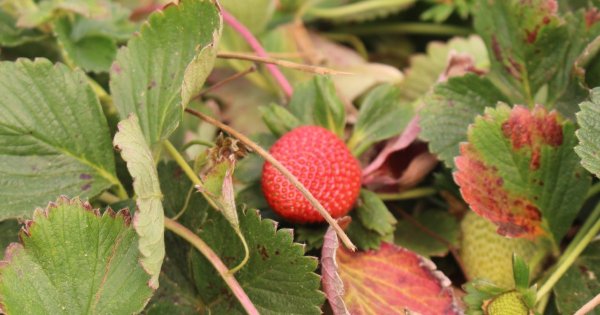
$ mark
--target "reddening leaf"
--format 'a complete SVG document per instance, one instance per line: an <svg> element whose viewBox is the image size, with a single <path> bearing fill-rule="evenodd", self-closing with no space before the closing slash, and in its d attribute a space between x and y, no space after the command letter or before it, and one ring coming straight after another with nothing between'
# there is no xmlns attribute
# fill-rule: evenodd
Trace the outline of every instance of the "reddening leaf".
<svg viewBox="0 0 600 315"><path fill-rule="evenodd" d="M581 163L586 169L600 178L600 88L595 88L591 93L590 100L580 104L581 111L577 115L577 120L581 128L576 133L580 143L574 148L576 152L582 160Z"/></svg>
<svg viewBox="0 0 600 315"><path fill-rule="evenodd" d="M330 228L325 237L322 255L323 284L329 301L335 314L346 314L345 309L351 314L396 314L405 311L415 312L423 315L458 314L463 314L454 297L450 282L435 266L432 262L409 251L400 247L384 242L379 250L353 253L339 246L334 231ZM344 287L340 289L340 279Z"/></svg>
<svg viewBox="0 0 600 315"><path fill-rule="evenodd" d="M115 105L122 119L134 112L138 117L147 142L152 145L167 137L176 129L182 118L183 109L195 92L202 86L216 56L213 50L221 30L221 18L217 7L211 0L186 0L177 5L168 6L164 10L153 13L138 35L130 40L126 47L120 49L110 71L111 76L110 87Z"/></svg>
<svg viewBox="0 0 600 315"><path fill-rule="evenodd" d="M139 236L139 250L142 255L141 262L143 267L152 277L150 284L154 289L158 287L158 279L165 254L164 233L164 213L162 203L162 194L151 150L146 142L137 118L134 114L127 119L122 121L118 125L118 129L113 142L116 148L120 150L122 158L127 164L127 168L133 179L133 187L137 198L136 200L137 210L134 216L134 227Z"/></svg>
<svg viewBox="0 0 600 315"><path fill-rule="evenodd" d="M344 105L337 95L334 84L330 77L326 76L315 76L312 80L303 83L296 87L293 95L289 103L289 110L305 125L319 125L335 133L342 138L346 121Z"/></svg>
<svg viewBox="0 0 600 315"><path fill-rule="evenodd" d="M38 209L34 212L32 220L26 222L20 233L21 243L13 243L6 249L5 260L0 267L0 298L2 311L8 314L130 314L140 312L151 297L152 291L148 284L150 277L139 264L139 253L137 249L137 235L130 226L130 216L128 210L122 210L115 214L112 210L108 209L101 215L98 209L94 209L87 203L83 203L77 199L70 200L62 196L56 203L52 203L45 209Z"/></svg>
<svg viewBox="0 0 600 315"><path fill-rule="evenodd" d="M490 54L492 73L514 102L528 103L533 101L534 94L558 72L569 45L562 44L569 36L566 26L557 11L558 7L556 0L537 0L524 2L516 0L480 0L475 11L474 25L477 32L484 40Z"/></svg>
<svg viewBox="0 0 600 315"><path fill-rule="evenodd" d="M547 236L559 242L579 211L590 183L589 178L579 164L578 158L572 150L576 142L573 123L561 120L555 111L549 112L543 107L538 105L531 110L521 106L516 106L512 109L502 104L495 109L488 109L483 116L478 117L468 131L468 143L460 144L461 155L456 158L457 171L453 174L465 200L475 212L498 225L498 233L505 236L535 238L539 236Z"/></svg>
<svg viewBox="0 0 600 315"><path fill-rule="evenodd" d="M16 62L0 62L0 175L0 219L28 216L33 208L41 206L63 194L87 198L95 196L119 182L116 176L115 165L108 125L97 97L89 86L85 74L79 70L72 71L62 64L54 65L45 59L28 60L22 58Z"/></svg>

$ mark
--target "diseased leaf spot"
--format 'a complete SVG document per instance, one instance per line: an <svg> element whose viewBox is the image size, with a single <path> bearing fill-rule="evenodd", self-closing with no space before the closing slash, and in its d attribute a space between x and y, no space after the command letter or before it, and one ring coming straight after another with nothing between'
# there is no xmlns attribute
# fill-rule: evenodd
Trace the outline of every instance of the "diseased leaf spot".
<svg viewBox="0 0 600 315"><path fill-rule="evenodd" d="M526 237L531 238L545 233L541 226L541 211L525 197L510 193L503 187L504 183L496 168L485 164L481 159L471 144L461 144L461 156L457 157L456 162L458 170L453 177L460 187L463 197L475 212L498 225L498 234L513 237Z"/></svg>
<svg viewBox="0 0 600 315"><path fill-rule="evenodd" d="M531 156L530 169L535 170L539 169L541 161L541 153L542 145L549 145L553 147L559 147L563 141L563 133L562 128L557 119L557 114L555 111L548 113L544 107L538 105L531 111L521 106L517 106L512 110L509 118L502 126L502 130L504 135L511 140L512 145L516 150L525 149L531 150Z"/></svg>
<svg viewBox="0 0 600 315"><path fill-rule="evenodd" d="M84 191L89 190L91 188L91 184L89 183L86 184L82 186L81 185L81 190Z"/></svg>
<svg viewBox="0 0 600 315"><path fill-rule="evenodd" d="M83 173L81 174L80 174L79 178L83 180L88 180L92 179L92 175L91 174Z"/></svg>

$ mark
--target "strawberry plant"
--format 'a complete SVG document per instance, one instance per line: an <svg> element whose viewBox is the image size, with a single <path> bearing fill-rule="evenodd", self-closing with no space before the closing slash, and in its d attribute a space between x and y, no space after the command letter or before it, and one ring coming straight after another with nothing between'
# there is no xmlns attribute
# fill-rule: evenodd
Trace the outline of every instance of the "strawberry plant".
<svg viewBox="0 0 600 315"><path fill-rule="evenodd" d="M221 314L600 314L600 241L600 2L593 0L460 0L347 0L302 1L280 0L0 0L0 242L5 249L0 267L0 312L7 314Z"/></svg>

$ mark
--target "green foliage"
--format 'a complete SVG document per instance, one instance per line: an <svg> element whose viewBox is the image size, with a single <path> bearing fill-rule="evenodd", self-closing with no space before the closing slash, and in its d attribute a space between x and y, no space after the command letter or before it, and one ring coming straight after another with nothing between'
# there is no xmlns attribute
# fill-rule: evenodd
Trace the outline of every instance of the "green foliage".
<svg viewBox="0 0 600 315"><path fill-rule="evenodd" d="M11 15L7 12L0 6L0 46L8 47L12 47L21 45L29 42L38 40L44 37L42 33L36 30L19 28L16 24L16 19Z"/></svg>
<svg viewBox="0 0 600 315"><path fill-rule="evenodd" d="M581 128L577 132L577 136L579 140L579 145L575 149L581 160L582 165L589 171L599 177L600 177L600 107L600 88L592 90L590 100L580 104L581 111L577 115L577 120Z"/></svg>
<svg viewBox="0 0 600 315"><path fill-rule="evenodd" d="M152 277L150 284L153 288L158 288L158 279L162 263L165 255L164 234L164 214L161 200L162 196L157 173L150 149L147 144L136 116L132 114L128 119L120 122L118 126L118 131L114 139L114 145L120 150L122 156L133 179L133 186L136 197L136 210L134 227L139 236L139 250L142 255L141 262L145 269Z"/></svg>
<svg viewBox="0 0 600 315"><path fill-rule="evenodd" d="M249 209L246 213L239 213L240 225L250 248L250 260L235 276L261 314L289 314L290 309L299 314L320 314L320 307L324 299L323 294L319 291L320 279L314 272L317 266L317 259L304 256L303 245L292 243L292 230L276 230L276 222L266 219L261 219L257 211ZM194 281L159 292L160 305L150 305L150 310L161 308L176 301L180 301L170 308L182 314L194 308L217 314L244 314L243 309L234 299L232 294L207 260L192 248L188 259L181 259L181 265L166 263L165 267L173 274L178 270L191 277ZM206 219L195 229L199 235L217 254L229 266L235 265L237 260L243 256L243 247L229 222L218 212L210 210ZM177 249L169 247L169 254Z"/></svg>
<svg viewBox="0 0 600 315"><path fill-rule="evenodd" d="M98 72L107 72L115 58L117 53L117 42L128 39L136 29L135 24L128 19L130 12L117 4L111 4L111 10L108 17L100 19L92 19L78 15L66 15L56 19L53 24L53 30L66 55L64 57L71 61L76 65L87 71Z"/></svg>
<svg viewBox="0 0 600 315"><path fill-rule="evenodd" d="M131 220L127 209L116 213L109 209L102 215L88 204L75 199L60 198L57 202L48 206L45 210L39 209L34 212L33 220L27 223L20 235L23 244L14 243L9 246L5 263L0 269L0 294L3 310L9 314L128 314L140 312L152 294L152 290L148 285L150 276L144 272L138 261L137 236L129 225Z"/></svg>
<svg viewBox="0 0 600 315"><path fill-rule="evenodd" d="M374 193L366 189L362 189L360 195L355 211L352 214L352 221L348 227L347 233L352 240L360 249L377 249L382 241L386 241L391 242L393 239L393 235L397 221L380 198Z"/></svg>
<svg viewBox="0 0 600 315"><path fill-rule="evenodd" d="M330 20L334 22L363 22L380 18L384 18L392 14L396 13L413 5L416 0L373 0L352 2L346 4L345 1L334 0L326 2L326 6L314 6L308 9L307 14L309 17L313 17ZM330 4L338 4L336 7Z"/></svg>
<svg viewBox="0 0 600 315"><path fill-rule="evenodd" d="M493 107L498 102L502 102L507 100L505 96L487 79L479 77L473 74L468 74L462 77L452 78L447 82L436 85L433 92L424 100L427 104L420 113L420 125L422 129L421 136L428 141L430 150L437 155L448 167L455 167L454 159L459 153L459 143L467 140L466 132L468 126L476 116L483 113L486 107Z"/></svg>
<svg viewBox="0 0 600 315"><path fill-rule="evenodd" d="M573 314L596 295L600 289L600 284L596 278L600 273L600 242L596 240L588 245L586 249L564 275L554 288L555 298L556 305L561 314ZM594 310L587 314L592 315L599 314L598 310Z"/></svg>
<svg viewBox="0 0 600 315"><path fill-rule="evenodd" d="M288 110L281 106L276 104L272 104L260 108L262 115L262 119L269 129L275 136L280 137L284 134L299 126L300 124L299 120L292 114Z"/></svg>
<svg viewBox="0 0 600 315"><path fill-rule="evenodd" d="M107 123L97 98L89 87L84 73L78 70L72 71L62 64L52 65L48 60L40 59L33 61L23 59L16 62L0 62L0 140L0 192L0 219L29 215L32 208L41 206L63 194L73 196L92 197L113 185L120 185L115 174L115 165Z"/></svg>
<svg viewBox="0 0 600 315"><path fill-rule="evenodd" d="M289 104L290 111L305 125L318 125L330 130L342 138L346 119L344 105L337 95L333 82L328 76L315 76L313 79L297 86Z"/></svg>
<svg viewBox="0 0 600 315"><path fill-rule="evenodd" d="M115 105L122 119L134 112L138 117L147 142L152 145L169 136L181 121L183 109L190 97L190 91L196 91L203 82L215 54L206 50L212 50L221 28L219 13L215 5L209 1L192 0L168 7L163 11L152 14L148 23L142 27L140 34L129 41L126 48L119 49L116 60L111 69L111 80L110 85Z"/></svg>
<svg viewBox="0 0 600 315"><path fill-rule="evenodd" d="M406 104L402 104L399 100L400 91L396 86L388 85L381 85L368 93L361 105L356 123L354 127L353 133L348 143L349 148L357 155L363 152L370 147L376 142L391 138L401 133L412 119L414 115L413 107Z"/></svg>
<svg viewBox="0 0 600 315"><path fill-rule="evenodd" d="M447 254L449 249L447 243L458 248L459 234L460 234L459 223L455 217L445 211L435 210L427 210L418 212L413 215L414 222L408 219L404 219L399 221L395 231L394 240L396 244L413 251L424 256L443 256ZM444 242L430 234L433 233L444 240ZM429 233L424 230L427 229Z"/></svg>

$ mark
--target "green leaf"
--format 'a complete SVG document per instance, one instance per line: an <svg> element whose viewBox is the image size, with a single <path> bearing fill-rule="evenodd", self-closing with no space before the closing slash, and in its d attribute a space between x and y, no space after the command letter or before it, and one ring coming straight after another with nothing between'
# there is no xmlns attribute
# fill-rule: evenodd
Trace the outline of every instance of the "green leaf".
<svg viewBox="0 0 600 315"><path fill-rule="evenodd" d="M530 274L529 268L524 258L520 256L515 253L513 256L513 264L512 262L514 279L516 288L521 290L529 288L529 272Z"/></svg>
<svg viewBox="0 0 600 315"><path fill-rule="evenodd" d="M146 142L137 118L134 114L127 119L122 121L118 125L118 131L114 138L114 146L121 150L121 154L133 179L133 187L137 198L136 203L138 210L135 214L134 221L134 227L139 236L139 250L142 255L141 262L143 267L152 277L150 284L153 288L158 288L158 278L165 253L164 236L164 214L162 204L162 193L160 189L158 177L151 151Z"/></svg>
<svg viewBox="0 0 600 315"><path fill-rule="evenodd" d="M390 138L399 134L402 132L414 116L414 111L412 107L406 104L402 104L399 99L400 91L396 86L385 84L376 88L369 92L360 107L360 109L353 133L348 143L349 148L358 156L376 142Z"/></svg>
<svg viewBox="0 0 600 315"><path fill-rule="evenodd" d="M192 279L192 275L189 267L189 250L196 250L186 241L168 230L165 235L165 239L167 256L161 270L160 281L161 285L155 294L145 312L158 315L169 314L196 314L204 308L201 296L199 298ZM166 215L172 217L178 215L178 221L197 234L202 228L209 212L215 212L208 204L176 162L170 161L168 162L160 162L157 167L161 185L165 196L163 203Z"/></svg>
<svg viewBox="0 0 600 315"><path fill-rule="evenodd" d="M103 215L78 199L70 200L63 197L48 206L45 210L39 209L34 212L33 219L26 224L20 235L23 244L14 243L8 247L6 258L8 262L0 267L0 293L3 311L9 314L131 314L140 312L153 293L148 284L150 276L144 272L138 261L137 236L129 225L131 219L127 210L120 211L116 214L111 210L107 210Z"/></svg>
<svg viewBox="0 0 600 315"><path fill-rule="evenodd" d="M590 100L580 104L581 111L577 115L577 121L581 127L576 133L580 144L575 147L575 151L581 159L582 165L589 171L599 177L600 177L600 88L595 88L591 93Z"/></svg>
<svg viewBox="0 0 600 315"><path fill-rule="evenodd" d="M273 103L269 105L264 107L260 107L259 109L262 115L262 119L272 133L278 137L280 137L300 125L300 121L292 114L285 108L277 104Z"/></svg>
<svg viewBox="0 0 600 315"><path fill-rule="evenodd" d="M365 250L370 249L378 249L382 241L393 242L393 235L397 221L393 215L389 211L381 199L374 193L366 189L362 189L356 209L351 214L352 219L346 231L351 240L361 249Z"/></svg>
<svg viewBox="0 0 600 315"><path fill-rule="evenodd" d="M365 189L361 189L360 196L356 210L357 215L359 219L365 227L376 232L382 236L386 236L394 232L397 221L393 215L389 211L384 203L375 193Z"/></svg>
<svg viewBox="0 0 600 315"><path fill-rule="evenodd" d="M454 176L461 189L462 196L475 212L498 225L498 233L506 236L534 238L538 236L548 236L558 243L562 238L580 209L590 184L589 178L579 164L579 159L572 149L576 142L573 123L561 120L556 112L548 112L540 105L531 110L517 105L511 110L507 105L501 105L496 109L488 109L483 117L478 117L469 130L469 143L461 144L461 156L456 159L457 169Z"/></svg>
<svg viewBox="0 0 600 315"><path fill-rule="evenodd" d="M15 18L5 11L0 7L0 46L8 47L12 47L21 45L30 42L40 40L46 36L40 32L36 30L20 28L17 27Z"/></svg>
<svg viewBox="0 0 600 315"><path fill-rule="evenodd" d="M319 125L335 133L342 138L345 125L345 109L342 102L337 95L334 84L330 77L324 76L316 76L311 80L301 84L295 88L294 93L289 104L290 111L305 125Z"/></svg>
<svg viewBox="0 0 600 315"><path fill-rule="evenodd" d="M588 245L584 252L580 255L574 263L561 278L553 288L555 296L555 302L560 314L573 314L600 292L600 283L597 278L600 274L600 241L594 241ZM600 310L594 310L587 315L595 315L600 314Z"/></svg>
<svg viewBox="0 0 600 315"><path fill-rule="evenodd" d="M96 195L113 185L120 185L115 173L115 164L107 122L97 98L89 86L85 74L78 70L72 71L60 64L53 66L48 60L40 59L33 61L22 59L16 62L0 62L0 140L0 219L22 216L30 214L31 209L45 204L63 194L88 198Z"/></svg>
<svg viewBox="0 0 600 315"><path fill-rule="evenodd" d="M219 1L226 11L233 15L237 20L248 28L252 33L257 35L262 33L268 25L275 11L278 2L274 0L249 0L241 2L236 0L223 0Z"/></svg>
<svg viewBox="0 0 600 315"><path fill-rule="evenodd" d="M397 225L394 237L394 242L401 246L424 256L443 256L447 254L449 249L446 244L448 243L458 247L459 233L459 224L455 217L446 211L434 210L426 210L412 214L416 223L408 219L400 220ZM442 242L426 232L425 232L422 226L445 240L447 243Z"/></svg>
<svg viewBox="0 0 600 315"><path fill-rule="evenodd" d="M492 70L491 75L501 88L511 99L515 103L533 104L536 93L543 85L552 80L562 66L568 47L564 43L569 41L569 34L564 22L557 14L557 6L555 1L541 0L529 1L525 3L518 0L479 0L475 13L474 25L477 32L483 38L490 53Z"/></svg>
<svg viewBox="0 0 600 315"><path fill-rule="evenodd" d="M99 72L109 71L108 70L116 55L117 51L117 46L115 41L110 38L103 36L89 36L76 40L73 37L73 29L77 21L72 19L68 16L65 17L58 19L54 22L54 31L60 43L70 59L77 65L88 71Z"/></svg>
<svg viewBox="0 0 600 315"><path fill-rule="evenodd" d="M437 84L440 76L448 66L448 60L455 54L467 55L473 58L474 65L477 69L486 70L489 68L489 63L488 56L485 45L482 40L477 36L473 35L467 38L454 38L446 43L437 42L435 41L427 45L426 54L418 54L411 57L410 60L411 67L405 73L405 78L399 83L400 97L401 101L407 103L412 103L421 98L430 91L433 86Z"/></svg>
<svg viewBox="0 0 600 315"><path fill-rule="evenodd" d="M473 74L468 74L462 77L456 77L436 86L433 93L425 98L425 106L419 113L422 138L428 141L430 151L434 153L449 167L454 167L454 159L459 153L459 143L467 140L467 128L473 121L476 116L483 113L485 108L493 106L498 102L507 100L505 96L487 79L479 77Z"/></svg>
<svg viewBox="0 0 600 315"><path fill-rule="evenodd" d="M182 118L183 109L189 100L191 92L198 90L207 74L206 70L213 61L215 55L208 50L213 49L221 28L221 19L216 5L210 1L188 0L176 5L172 5L161 11L153 13L149 19L149 23L143 26L139 35L129 41L127 47L119 50L116 60L111 69L111 80L110 85L115 105L123 119L132 112L138 116L146 141L150 144L154 144L167 137L175 130Z"/></svg>
<svg viewBox="0 0 600 315"><path fill-rule="evenodd" d="M380 18L384 18L392 14L397 13L411 6L415 3L415 0L371 0L369 1L356 1L349 3L346 1L339 1L339 5L323 7L314 7L314 6L307 11L307 16L330 20L336 22L363 22L373 20Z"/></svg>
<svg viewBox="0 0 600 315"><path fill-rule="evenodd" d="M21 27L32 28L39 26L49 21L53 18L57 16L59 11L64 11L76 13L95 19L105 17L109 12L109 2L102 0L52 0L40 1L36 4L28 0L28 5L14 4L10 2L24 1L22 0L7 0L8 5L16 6L21 9L17 25Z"/></svg>
<svg viewBox="0 0 600 315"><path fill-rule="evenodd" d="M324 299L323 293L319 291L320 279L314 272L318 263L314 257L305 257L303 246L293 243L292 230L277 230L275 221L261 219L256 210L248 210L246 214L240 213L240 225L250 249L250 258L247 264L236 274L236 278L258 310L262 314L289 314L290 309L299 314L321 314L320 307ZM212 314L244 314L243 310L234 298L220 277L213 271L213 267L195 250L192 255L192 271L199 295L210 308ZM243 257L242 245L227 221L219 213L211 212L199 235L229 266L233 266L233 262Z"/></svg>

